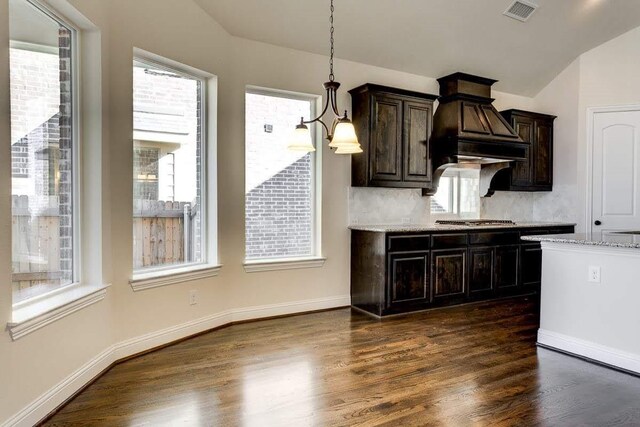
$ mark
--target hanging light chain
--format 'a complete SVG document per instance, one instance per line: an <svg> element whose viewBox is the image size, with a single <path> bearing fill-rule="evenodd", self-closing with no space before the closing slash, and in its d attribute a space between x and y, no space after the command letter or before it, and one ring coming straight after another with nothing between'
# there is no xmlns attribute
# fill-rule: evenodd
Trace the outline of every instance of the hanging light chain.
<svg viewBox="0 0 640 427"><path fill-rule="evenodd" d="M333 66L334 58L334 7L333 0L331 0L330 3L330 68L329 79L332 83L334 80Z"/></svg>

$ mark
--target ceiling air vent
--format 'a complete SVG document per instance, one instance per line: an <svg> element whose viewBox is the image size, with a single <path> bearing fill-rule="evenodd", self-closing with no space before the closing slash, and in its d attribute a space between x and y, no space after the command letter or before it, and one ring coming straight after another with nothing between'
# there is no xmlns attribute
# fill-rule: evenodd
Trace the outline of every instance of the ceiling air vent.
<svg viewBox="0 0 640 427"><path fill-rule="evenodd" d="M529 19L538 6L538 5L532 2L524 0L515 0L503 14L509 17L520 21L525 22Z"/></svg>

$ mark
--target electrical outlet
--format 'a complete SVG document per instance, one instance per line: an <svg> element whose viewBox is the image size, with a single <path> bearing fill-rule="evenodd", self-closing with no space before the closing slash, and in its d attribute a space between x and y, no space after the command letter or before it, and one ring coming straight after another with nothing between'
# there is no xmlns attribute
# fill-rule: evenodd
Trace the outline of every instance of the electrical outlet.
<svg viewBox="0 0 640 427"><path fill-rule="evenodd" d="M601 283L601 270L600 266L589 266L588 273L588 282L595 283Z"/></svg>
<svg viewBox="0 0 640 427"><path fill-rule="evenodd" d="M196 305L198 301L198 294L197 290L191 290L189 293L189 304L192 305Z"/></svg>
<svg viewBox="0 0 640 427"><path fill-rule="evenodd" d="M402 221L402 224L410 224L411 220L411 218L409 217L403 217L401 221Z"/></svg>

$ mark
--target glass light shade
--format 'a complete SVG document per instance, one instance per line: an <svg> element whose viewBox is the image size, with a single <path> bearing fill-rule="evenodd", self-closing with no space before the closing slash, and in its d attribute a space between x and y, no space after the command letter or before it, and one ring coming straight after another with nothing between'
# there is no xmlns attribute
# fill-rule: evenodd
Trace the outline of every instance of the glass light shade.
<svg viewBox="0 0 640 427"><path fill-rule="evenodd" d="M335 129L333 137L328 147L337 148L344 146L355 146L360 147L357 138L353 124L347 119L342 119L337 125Z"/></svg>
<svg viewBox="0 0 640 427"><path fill-rule="evenodd" d="M361 144L351 144L347 145L342 145L337 148L335 152L335 154L355 154L362 153L363 151L360 145Z"/></svg>
<svg viewBox="0 0 640 427"><path fill-rule="evenodd" d="M313 145L310 131L306 125L301 124L297 125L292 137L290 144L288 145L288 149L292 151L312 152L316 151Z"/></svg>

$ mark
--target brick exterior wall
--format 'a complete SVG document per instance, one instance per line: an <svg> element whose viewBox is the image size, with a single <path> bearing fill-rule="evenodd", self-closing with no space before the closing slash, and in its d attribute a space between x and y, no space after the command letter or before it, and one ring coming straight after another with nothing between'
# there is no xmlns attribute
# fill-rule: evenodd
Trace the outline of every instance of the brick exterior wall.
<svg viewBox="0 0 640 427"><path fill-rule="evenodd" d="M246 194L246 255L247 259L303 256L312 254L312 241L311 178L311 156L307 154L303 157Z"/></svg>
<svg viewBox="0 0 640 427"><path fill-rule="evenodd" d="M245 220L245 254L247 259L257 259L308 256L313 254L313 172L312 162L315 157L309 154L291 152L287 150L288 138L301 116L309 117L310 111L310 102L255 94L246 94L246 171ZM270 125L270 131L265 129L265 125Z"/></svg>
<svg viewBox="0 0 640 427"><path fill-rule="evenodd" d="M72 70L71 33L67 28L59 27L59 81L60 87L59 130L58 190L60 222L60 269L63 275L63 281L73 281L73 275L73 169L73 155L72 100Z"/></svg>

